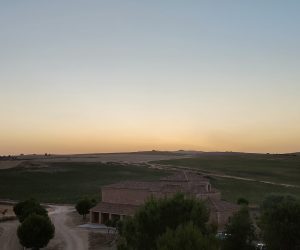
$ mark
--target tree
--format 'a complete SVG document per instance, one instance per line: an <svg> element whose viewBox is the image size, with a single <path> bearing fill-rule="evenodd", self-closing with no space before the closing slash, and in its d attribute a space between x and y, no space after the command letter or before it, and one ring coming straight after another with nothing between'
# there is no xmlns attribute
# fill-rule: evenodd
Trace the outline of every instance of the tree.
<svg viewBox="0 0 300 250"><path fill-rule="evenodd" d="M215 237L212 236L208 237L204 236L199 229L190 222L190 223L183 225L179 225L176 230L167 229L166 233L159 237L157 241L157 249L160 250L214 250L218 250L218 244Z"/></svg>
<svg viewBox="0 0 300 250"><path fill-rule="evenodd" d="M13 209L18 219L21 223L29 216L32 214L35 214L43 216L48 216L47 210L40 205L35 199L30 199L23 201L16 204Z"/></svg>
<svg viewBox="0 0 300 250"><path fill-rule="evenodd" d="M43 216L35 214L31 214L33 215L28 216L18 228L17 233L18 237L20 241L21 245L27 248L31 248L35 250L45 247L54 236L55 229L54 226L48 217Z"/></svg>
<svg viewBox="0 0 300 250"><path fill-rule="evenodd" d="M279 204L285 201L285 202L288 201L294 202L296 201L295 197L294 197L290 195L280 195L272 194L268 196L267 196L262 203L260 208L262 212L266 212L271 211L271 210L276 208L278 205Z"/></svg>
<svg viewBox="0 0 300 250"><path fill-rule="evenodd" d="M156 242L159 237L166 232L168 227L171 230L176 230L177 226L193 222L194 225L204 237L208 236L211 233L207 224L209 216L209 212L204 202L191 198L186 197L182 194L178 194L173 197L161 199L156 199L152 198L145 203L139 211L135 214L133 218L127 218L122 225L120 232L119 231L121 237L120 242L122 242L118 248L119 249L141 249L145 250L156 249Z"/></svg>
<svg viewBox="0 0 300 250"><path fill-rule="evenodd" d="M84 199L83 199L77 202L76 206L75 207L78 213L83 216L83 219L86 219L86 215L90 212L89 211L95 204L94 200L91 200L86 198Z"/></svg>
<svg viewBox="0 0 300 250"><path fill-rule="evenodd" d="M296 250L300 249L300 204L299 200L297 200L290 196L275 196L273 195L266 198L261 207L262 213L260 224L261 226L263 237L268 249L273 250Z"/></svg>
<svg viewBox="0 0 300 250"><path fill-rule="evenodd" d="M249 205L249 201L247 199L240 197L242 198L238 198L237 203L239 205Z"/></svg>
<svg viewBox="0 0 300 250"><path fill-rule="evenodd" d="M244 250L253 249L253 240L255 239L254 228L249 212L248 208L246 206L241 208L238 212L231 217L228 223L225 228L226 237L225 238L222 245L222 249L225 250Z"/></svg>
<svg viewBox="0 0 300 250"><path fill-rule="evenodd" d="M97 205L97 202L95 198L92 198L91 201L91 207L93 207Z"/></svg>

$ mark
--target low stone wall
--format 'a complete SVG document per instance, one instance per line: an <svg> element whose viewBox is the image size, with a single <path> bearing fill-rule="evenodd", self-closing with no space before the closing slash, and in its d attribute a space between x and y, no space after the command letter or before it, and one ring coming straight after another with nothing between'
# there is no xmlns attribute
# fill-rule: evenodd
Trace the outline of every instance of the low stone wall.
<svg viewBox="0 0 300 250"><path fill-rule="evenodd" d="M16 217L13 211L13 206L15 203L16 202L8 201L0 201L0 222L12 220L15 220L16 218ZM3 213L6 209L7 211L4 215Z"/></svg>
<svg viewBox="0 0 300 250"><path fill-rule="evenodd" d="M2 222L16 220L16 216L0 216L0 224Z"/></svg>

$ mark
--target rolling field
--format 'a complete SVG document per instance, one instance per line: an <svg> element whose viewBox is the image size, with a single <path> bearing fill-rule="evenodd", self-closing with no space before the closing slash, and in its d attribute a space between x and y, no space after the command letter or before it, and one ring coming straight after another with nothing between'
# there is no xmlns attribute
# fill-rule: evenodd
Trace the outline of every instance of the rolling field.
<svg viewBox="0 0 300 250"><path fill-rule="evenodd" d="M36 163L9 169L0 170L0 199L6 199L21 200L32 197L37 199L42 202L57 203L74 203L79 199L86 196L98 199L100 198L100 190L101 186L125 180L155 180L167 174L161 170L155 170L139 166L119 164L88 163L86 162L82 163L78 162L69 163L63 162L54 162L47 165L40 165Z"/></svg>
<svg viewBox="0 0 300 250"><path fill-rule="evenodd" d="M287 184L300 186L300 154L286 155L252 154L228 153L204 153L192 158L156 161L155 164L165 165L169 165L202 171L204 172L223 175L223 174L233 176L253 179L258 181L249 181L226 178L215 177L211 177L212 185L222 192L222 197L227 200L235 201L240 197L244 197L253 203L260 203L266 195L271 193L290 194L300 198L300 188L292 187L287 187L257 182L260 181L267 181L279 184Z"/></svg>
<svg viewBox="0 0 300 250"><path fill-rule="evenodd" d="M224 178L212 177L211 182L212 186L220 190L222 195L222 199L224 199L236 203L237 199L242 197L247 199L250 203L255 204L260 204L264 199L264 198L270 194L291 195L295 196L295 197L300 199L300 188L285 187L255 182L239 180Z"/></svg>
<svg viewBox="0 0 300 250"><path fill-rule="evenodd" d="M0 199L12 199L19 200L31 197L36 198L43 202L64 203L74 203L79 199L86 196L100 199L100 188L104 185L117 182L124 180L155 180L170 173L167 169L163 170L164 166L184 167L190 169L202 171L206 173L223 174L237 177L250 178L255 181L250 181L228 178L210 175L212 186L220 190L224 199L234 202L241 197L248 199L252 203L259 203L263 200L265 196L271 193L282 194L290 194L300 198L300 188L294 187L288 187L258 182L261 181L269 181L278 184L300 185L300 155L274 155L227 153L203 153L193 158L172 159L156 161L154 162L163 168L159 170L151 169L142 164L138 166L132 163L108 163L92 162L86 161L82 162L64 161L60 162L40 160L30 161L26 161L16 167L7 169L0 169Z"/></svg>
<svg viewBox="0 0 300 250"><path fill-rule="evenodd" d="M257 154L241 154L237 153L235 154L225 153L221 154L215 153L204 153L192 158L166 160L158 161L155 163L187 167L199 170L242 177L288 184L295 185L300 185L300 155L279 155Z"/></svg>

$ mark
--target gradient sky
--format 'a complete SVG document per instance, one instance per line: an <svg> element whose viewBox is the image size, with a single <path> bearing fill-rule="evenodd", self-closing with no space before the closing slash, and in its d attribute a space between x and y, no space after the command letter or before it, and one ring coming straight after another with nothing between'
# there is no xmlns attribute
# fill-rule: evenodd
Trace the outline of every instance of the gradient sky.
<svg viewBox="0 0 300 250"><path fill-rule="evenodd" d="M300 1L253 0L249 1L214 0L198 1L153 0L149 1L53 0L19 1L0 1L0 154L39 153L72 153L124 151L158 149L165 150L185 149L204 150L224 150L258 152L283 152L300 151Z"/></svg>

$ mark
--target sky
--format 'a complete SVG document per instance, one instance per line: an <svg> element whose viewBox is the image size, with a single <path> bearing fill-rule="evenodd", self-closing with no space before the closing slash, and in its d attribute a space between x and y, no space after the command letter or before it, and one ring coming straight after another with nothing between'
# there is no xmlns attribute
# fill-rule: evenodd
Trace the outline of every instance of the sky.
<svg viewBox="0 0 300 250"><path fill-rule="evenodd" d="M94 0L42 0L10 1L0 0L0 155L26 153L84 153L147 150L176 150L180 149L212 151L283 152L300 152L300 2L296 0L281 1L269 0L236 1L232 0L183 1L171 0L134 1Z"/></svg>

